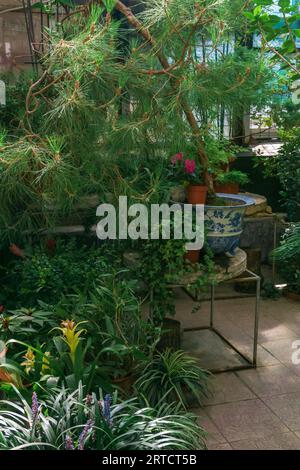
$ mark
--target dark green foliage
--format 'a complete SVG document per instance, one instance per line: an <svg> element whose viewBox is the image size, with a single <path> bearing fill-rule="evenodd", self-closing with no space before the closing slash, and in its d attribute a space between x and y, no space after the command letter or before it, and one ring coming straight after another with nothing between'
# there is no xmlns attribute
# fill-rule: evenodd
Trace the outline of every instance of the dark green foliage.
<svg viewBox="0 0 300 470"><path fill-rule="evenodd" d="M201 274L193 283L193 287L200 289L207 286L208 279L212 277L214 265L211 254L207 250L199 264L192 265L185 261L186 247L186 240L150 240L140 244L141 260L141 265L139 274L142 281L146 282L151 295L150 302L151 315L155 323L160 324L165 315L175 315L175 300L172 285L180 284L185 276L199 270Z"/></svg>
<svg viewBox="0 0 300 470"><path fill-rule="evenodd" d="M32 72L26 72L22 71L18 76L11 73L0 73L0 80L3 80L6 86L6 106L0 106L0 129L6 129L11 139L18 130L19 124L23 120L26 107L25 104L26 97L31 82L37 79L37 76ZM34 126L38 125L40 117L40 113L37 113L33 118Z"/></svg>
<svg viewBox="0 0 300 470"><path fill-rule="evenodd" d="M299 20L299 0L279 0L276 4L276 15L273 9L269 7L273 5L273 0L255 0L252 4L252 11L244 12L244 16L248 19L249 24L253 31L260 33L263 47L270 51L276 63L281 62L282 69L288 72L293 80L299 79L300 75L299 63L299 59L295 53L297 50L297 41L300 37Z"/></svg>
<svg viewBox="0 0 300 470"><path fill-rule="evenodd" d="M299 203L300 199L300 135L299 128L295 126L295 127L289 130L281 130L280 133L283 143L279 153L271 158L261 158L258 160L258 164L262 164L265 176L278 178L281 188L280 194L281 198L281 204L286 210L289 221L297 222L300 218L300 207Z"/></svg>
<svg viewBox="0 0 300 470"><path fill-rule="evenodd" d="M300 293L300 223L291 224L291 225L286 231L282 239L279 247L274 252L275 259L277 260L277 268L279 273L287 283L289 292Z"/></svg>
<svg viewBox="0 0 300 470"><path fill-rule="evenodd" d="M223 184L230 183L234 183L238 184L243 185L249 182L249 180L248 176L244 173L240 171L234 170L230 171L217 176L217 182Z"/></svg>
<svg viewBox="0 0 300 470"><path fill-rule="evenodd" d="M277 300L281 297L282 293L274 284L272 281L264 281L263 284L261 294L264 299L270 299Z"/></svg>
<svg viewBox="0 0 300 470"><path fill-rule="evenodd" d="M104 272L109 270L110 262L115 261L117 266L117 260L113 255L113 249L111 245L111 256L103 253L103 248L76 244L75 240L64 241L58 239L54 253L49 253L46 246L36 247L32 249L28 247L26 259L18 259L9 263L6 267L2 282L1 302L9 308L9 304L31 307L36 306L38 300L54 305L60 301L63 295L74 293L79 290L85 295L92 290L97 280Z"/></svg>
<svg viewBox="0 0 300 470"><path fill-rule="evenodd" d="M300 220L300 143L300 134L299 129L295 128L296 129L283 135L284 142L278 156L275 161L276 169L276 174L277 174L282 187L281 196L288 215L289 220L294 221Z"/></svg>

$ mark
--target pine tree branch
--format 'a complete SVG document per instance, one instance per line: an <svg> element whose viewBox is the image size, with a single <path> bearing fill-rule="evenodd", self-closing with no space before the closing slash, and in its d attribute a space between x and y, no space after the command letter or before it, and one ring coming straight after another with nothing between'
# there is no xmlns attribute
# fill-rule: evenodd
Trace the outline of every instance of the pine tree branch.
<svg viewBox="0 0 300 470"><path fill-rule="evenodd" d="M205 149L203 136L201 135L201 131L194 113L187 101L182 97L176 80L171 79L170 82L174 91L178 91L179 100L180 104L188 122L193 132L193 135L199 139L198 144L198 150L200 162L204 169L205 177L205 181L208 187L210 193L214 193L212 177L208 172L209 161ZM119 12L123 14L131 26L133 26L138 33L142 35L145 40L156 50L155 53L166 74L170 69L170 65L168 59L158 47L155 39L151 34L148 28L143 25L133 13L132 10L119 0L117 0L115 7ZM194 34L194 28L190 35ZM183 56L186 54L183 49Z"/></svg>

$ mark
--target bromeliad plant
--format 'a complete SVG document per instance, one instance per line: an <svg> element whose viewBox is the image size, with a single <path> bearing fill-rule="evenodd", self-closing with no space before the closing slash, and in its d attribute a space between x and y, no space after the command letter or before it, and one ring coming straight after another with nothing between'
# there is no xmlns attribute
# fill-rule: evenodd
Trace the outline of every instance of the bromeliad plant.
<svg viewBox="0 0 300 470"><path fill-rule="evenodd" d="M11 362L18 375L26 388L32 388L35 383L44 382L48 387L59 386L66 386L72 390L76 389L81 380L88 390L100 386L108 391L112 390L109 380L109 367L99 359L104 350L104 344L97 352L93 358L88 360L88 350L93 348L93 337L82 338L86 330L80 329L80 324L70 320L66 320L61 323L61 327L55 328L51 331L60 331L59 335L45 337L42 344L34 340L34 336L31 338L30 343L14 339L9 340L6 344Z"/></svg>
<svg viewBox="0 0 300 470"><path fill-rule="evenodd" d="M82 321L76 324L73 320L66 320L61 322L61 327L56 328L61 332L63 336L63 340L66 344L69 350L70 357L73 364L75 363L76 358L76 354L80 341L80 335L87 331L83 329L78 330L79 325L82 324L89 323L86 321Z"/></svg>
<svg viewBox="0 0 300 470"><path fill-rule="evenodd" d="M44 395L45 391L38 388L33 394L31 404L28 404L21 394L15 389L17 401L0 401L0 450L24 450L28 449L37 450L190 450L201 449L205 447L204 440L205 432L196 424L196 417L189 413L182 414L178 409L167 405L162 405L157 409L140 405L137 399L120 402L115 394L113 398L109 395L102 396L97 393L86 394L85 390L80 383L78 388L71 393L66 389L47 391L45 400L39 400L40 390Z"/></svg>

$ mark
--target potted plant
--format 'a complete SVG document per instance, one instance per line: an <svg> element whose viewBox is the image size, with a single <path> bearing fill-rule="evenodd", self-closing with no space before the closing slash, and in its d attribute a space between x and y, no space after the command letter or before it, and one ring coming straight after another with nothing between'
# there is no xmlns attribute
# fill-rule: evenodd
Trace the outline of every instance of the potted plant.
<svg viewBox="0 0 300 470"><path fill-rule="evenodd" d="M187 197L188 203L193 204L205 204L208 188L203 182L203 181L200 169L197 166L196 160L190 159L186 159L184 163L185 167L185 177L188 182L187 191Z"/></svg>
<svg viewBox="0 0 300 470"><path fill-rule="evenodd" d="M235 170L231 170L224 173L221 173L217 175L214 187L215 187L216 192L228 194L238 194L240 190L240 185L244 185L249 182L248 176L244 173L240 171Z"/></svg>
<svg viewBox="0 0 300 470"><path fill-rule="evenodd" d="M163 403L173 404L176 400L185 409L189 404L188 395L201 406L204 398L208 396L209 392L209 383L210 373L200 367L197 360L181 350L174 351L167 350L163 352L156 354L147 364L140 367L140 374L138 379L134 385L138 393L147 398L148 402L154 407L159 406Z"/></svg>
<svg viewBox="0 0 300 470"><path fill-rule="evenodd" d="M179 202L183 202L187 199L188 203L193 204L205 204L208 187L203 183L202 174L202 168L200 168L199 164L195 159L189 158L184 158L183 152L179 152L171 157L171 166L170 175L173 181L177 181L180 186L178 187L173 187L173 191L171 196L172 200ZM186 194L182 195L178 192L178 188L186 188ZM177 189L176 193L174 189Z"/></svg>

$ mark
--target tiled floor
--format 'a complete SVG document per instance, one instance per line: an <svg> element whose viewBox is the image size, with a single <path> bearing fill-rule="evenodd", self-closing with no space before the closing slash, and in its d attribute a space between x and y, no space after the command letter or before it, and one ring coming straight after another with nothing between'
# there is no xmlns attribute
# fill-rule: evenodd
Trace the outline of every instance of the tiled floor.
<svg viewBox="0 0 300 470"><path fill-rule="evenodd" d="M270 300L261 300L260 328L257 369L221 373L214 376L211 396L206 400L204 408L195 410L199 417L199 422L208 433L207 442L208 449L224 450L243 449L300 449L300 366L292 363L292 354L296 352L294 341L300 340L300 303L282 298L276 301ZM216 326L246 355L251 353L252 332L253 298L237 298L216 301ZM183 328L194 328L208 323L209 303L203 302L198 313L190 313L195 304L183 291L177 291L177 319L181 321ZM217 342L212 341L211 345L199 343L198 348L199 352L211 346L212 352L219 361L220 352L213 352ZM298 343L299 353L296 358L300 359L300 342ZM187 337L183 343L187 348ZM195 331L193 341L195 342Z"/></svg>

